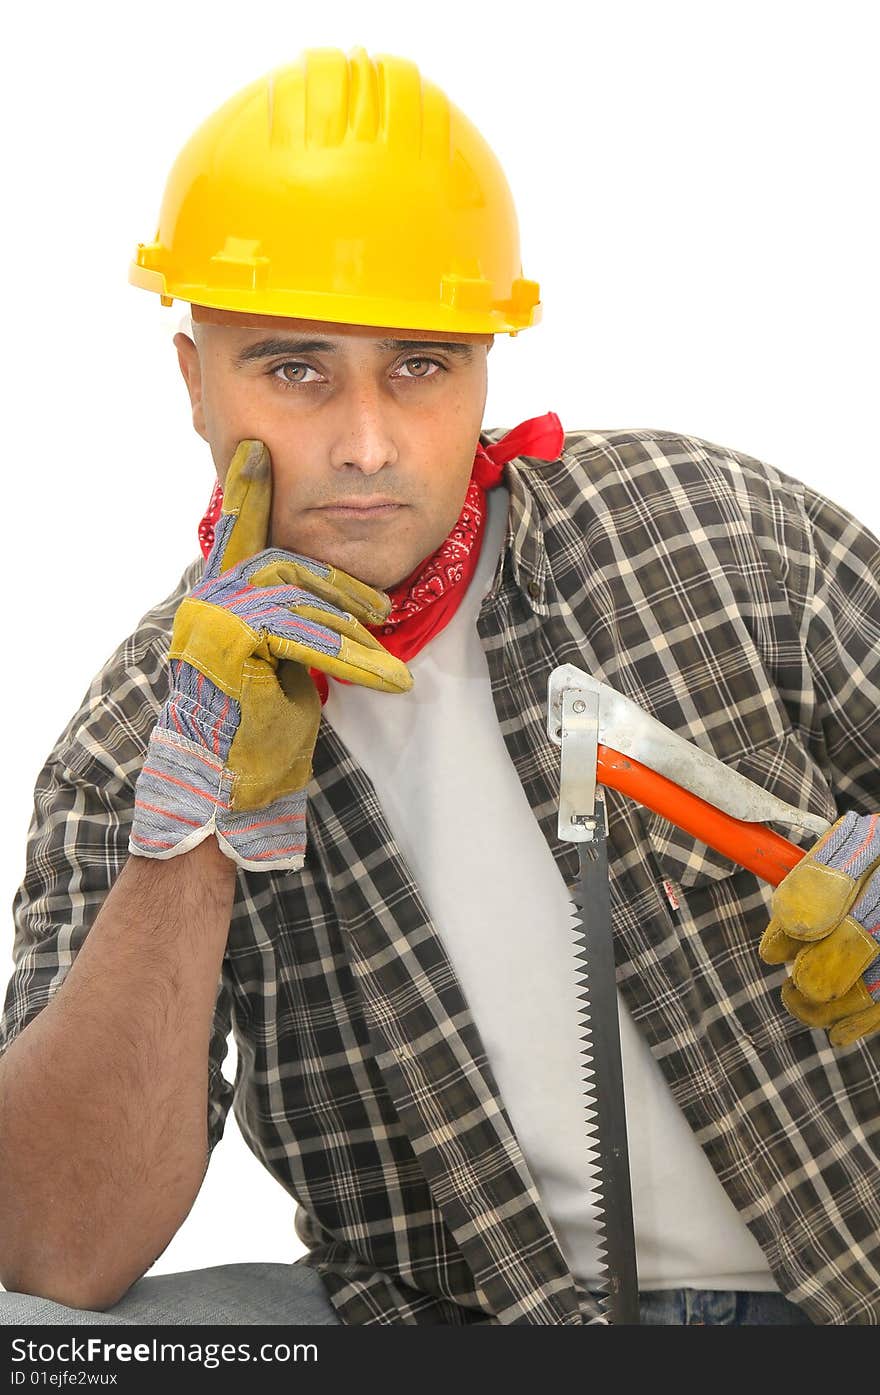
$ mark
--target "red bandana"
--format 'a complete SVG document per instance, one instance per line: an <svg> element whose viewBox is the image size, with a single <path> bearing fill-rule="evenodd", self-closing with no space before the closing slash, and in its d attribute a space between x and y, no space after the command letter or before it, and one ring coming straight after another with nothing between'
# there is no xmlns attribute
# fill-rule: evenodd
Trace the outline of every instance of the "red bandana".
<svg viewBox="0 0 880 1395"><path fill-rule="evenodd" d="M519 455L551 461L559 458L565 438L559 416L552 412L524 421L486 448L478 442L472 472L461 513L445 541L406 578L387 592L393 604L384 624L367 627L390 652L406 662L449 623L464 596L479 559L486 519L486 491L502 484L504 463ZM221 513L223 494L218 480L197 532L203 555L207 558L214 540L214 526ZM328 695L327 676L318 669L309 669L324 704Z"/></svg>

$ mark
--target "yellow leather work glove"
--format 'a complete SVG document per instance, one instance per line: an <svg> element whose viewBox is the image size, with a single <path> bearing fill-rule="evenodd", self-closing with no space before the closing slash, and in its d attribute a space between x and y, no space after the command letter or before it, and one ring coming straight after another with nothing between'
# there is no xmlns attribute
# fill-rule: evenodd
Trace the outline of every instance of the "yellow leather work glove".
<svg viewBox="0 0 880 1395"><path fill-rule="evenodd" d="M838 820L776 888L773 898L773 917L760 942L759 954L767 964L791 963L790 977L782 989L782 1001L794 1017L811 1027L830 1028L829 1039L834 1046L845 1046L880 1029L880 814L866 816L849 813Z"/></svg>
<svg viewBox="0 0 880 1395"><path fill-rule="evenodd" d="M184 854L213 832L224 854L248 870L297 870L303 865L306 845L306 794L321 715L321 703L308 666L387 693L406 693L413 685L408 668L364 628L387 618L391 598L330 565L277 548L266 548L271 512L272 477L269 453L262 441L244 440L236 448L224 485L223 509L202 577L175 613L169 651L170 691L149 741L145 762L137 781L129 852L158 859Z"/></svg>

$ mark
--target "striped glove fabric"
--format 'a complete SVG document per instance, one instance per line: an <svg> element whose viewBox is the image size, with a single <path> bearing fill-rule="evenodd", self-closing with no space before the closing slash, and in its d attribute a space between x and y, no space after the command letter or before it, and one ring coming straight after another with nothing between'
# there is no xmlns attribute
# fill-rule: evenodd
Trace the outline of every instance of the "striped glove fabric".
<svg viewBox="0 0 880 1395"><path fill-rule="evenodd" d="M840 818L778 886L773 896L773 916L758 949L766 963L791 963L790 977L782 990L782 1000L792 1015L810 1027L828 1028L831 1045L844 1046L880 1031L880 814L866 816L849 813Z"/></svg>
<svg viewBox="0 0 880 1395"><path fill-rule="evenodd" d="M135 810L128 851L160 860L188 852L213 832L226 855L247 870L300 869L306 846L306 793L322 708L309 666L384 692L407 692L413 685L408 668L363 627L382 623L390 610L390 598L330 565L280 549L266 548L271 510L271 461L264 443L248 439L237 446L224 485L224 505L202 579L182 601L175 615L169 650L170 692L153 730L135 790Z"/></svg>

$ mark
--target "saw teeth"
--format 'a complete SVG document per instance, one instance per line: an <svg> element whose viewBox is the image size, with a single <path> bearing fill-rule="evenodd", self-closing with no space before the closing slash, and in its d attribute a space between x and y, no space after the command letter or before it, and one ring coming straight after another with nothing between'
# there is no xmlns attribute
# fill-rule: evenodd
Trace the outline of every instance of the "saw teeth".
<svg viewBox="0 0 880 1395"><path fill-rule="evenodd" d="M572 927L575 940L574 959L583 1105L587 1135L587 1166L590 1211L597 1231L597 1254L600 1277L597 1282L599 1307L603 1319L610 1324L618 1321L620 1280L612 1271L609 1255L608 1227L617 1215L616 1193L607 1169L615 1164L604 1154L600 1100L598 1089L593 1024L595 986L590 970L592 936L583 909L588 899L587 868L591 863L595 875L597 860L605 848L581 844L581 878L574 888L569 888L573 906ZM606 950L603 938L601 949Z"/></svg>

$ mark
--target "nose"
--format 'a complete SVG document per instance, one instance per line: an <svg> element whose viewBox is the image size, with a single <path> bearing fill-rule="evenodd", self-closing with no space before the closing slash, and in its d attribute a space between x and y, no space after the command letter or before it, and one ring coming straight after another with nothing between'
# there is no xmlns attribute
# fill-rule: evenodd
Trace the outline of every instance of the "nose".
<svg viewBox="0 0 880 1395"><path fill-rule="evenodd" d="M359 379L341 399L339 404L340 422L338 434L331 452L331 465L340 470L355 468L365 475L372 475L397 461L397 451L391 431L389 419L390 406L382 400L382 387L371 378L364 377Z"/></svg>

